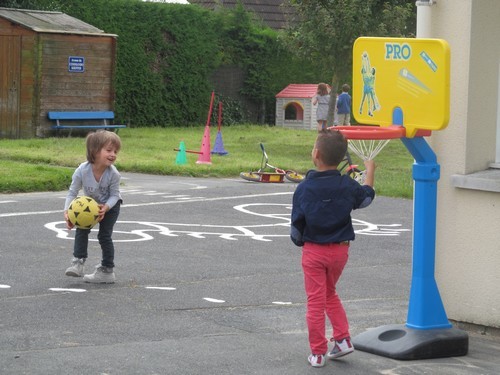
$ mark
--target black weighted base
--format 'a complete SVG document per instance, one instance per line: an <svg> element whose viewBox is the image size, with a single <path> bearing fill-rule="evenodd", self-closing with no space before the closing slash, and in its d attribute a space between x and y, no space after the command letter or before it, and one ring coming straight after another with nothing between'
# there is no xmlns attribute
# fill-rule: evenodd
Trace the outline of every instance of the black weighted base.
<svg viewBox="0 0 500 375"><path fill-rule="evenodd" d="M382 356L402 360L412 360L436 358L462 356L466 355L468 351L468 335L466 332L456 328L432 329L424 330L408 328L406 325L386 325L369 330L354 337L352 341L356 350L363 351Z"/></svg>

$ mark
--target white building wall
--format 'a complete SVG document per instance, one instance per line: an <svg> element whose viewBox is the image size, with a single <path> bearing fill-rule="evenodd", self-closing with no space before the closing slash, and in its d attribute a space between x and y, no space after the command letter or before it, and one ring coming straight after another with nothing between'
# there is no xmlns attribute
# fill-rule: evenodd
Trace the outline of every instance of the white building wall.
<svg viewBox="0 0 500 375"><path fill-rule="evenodd" d="M500 190L496 192L491 189L463 189L464 181L473 181L481 187L481 181L472 173L486 170L495 159L496 143L496 131L499 97L500 25L500 0L440 0L432 6L431 37L448 40L451 51L450 121L447 128L432 135L430 143L437 156L441 169L441 177L438 183L438 196L436 254L436 278L446 311L449 319L500 328ZM500 184L500 173L495 179L495 171L486 171L493 179L490 185Z"/></svg>

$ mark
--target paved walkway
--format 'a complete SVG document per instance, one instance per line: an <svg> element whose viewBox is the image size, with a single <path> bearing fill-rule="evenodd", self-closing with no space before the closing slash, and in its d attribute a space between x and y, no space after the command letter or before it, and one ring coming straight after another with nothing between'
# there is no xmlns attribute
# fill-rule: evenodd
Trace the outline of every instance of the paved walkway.
<svg viewBox="0 0 500 375"><path fill-rule="evenodd" d="M9 195L0 195L0 370L0 374L194 374L316 374L321 373L406 375L417 374L498 374L500 367L500 336L469 327L469 353L462 357L406 361L396 360L360 351L337 361L331 361L322 369L312 369L307 363L308 346L299 248L294 247L288 238L290 205L295 184L259 184L241 180L199 179L124 174L124 203L115 232L117 282L112 285L92 285L63 275L71 256L73 232L64 231L61 211L65 192ZM338 287L350 320L353 337L383 324L405 324L410 281L412 224L412 201L379 197L370 208L355 213L356 240L351 247L349 263ZM88 272L100 261L100 250L94 238L89 247Z"/></svg>

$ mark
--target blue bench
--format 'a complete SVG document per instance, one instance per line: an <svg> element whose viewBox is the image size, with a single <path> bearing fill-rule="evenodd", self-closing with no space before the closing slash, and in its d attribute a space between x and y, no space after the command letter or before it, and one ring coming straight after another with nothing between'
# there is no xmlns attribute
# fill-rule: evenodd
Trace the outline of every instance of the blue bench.
<svg viewBox="0 0 500 375"><path fill-rule="evenodd" d="M116 129L116 131L121 128L126 128L126 125L117 125L108 123L114 119L114 112L110 111L78 111L64 112L48 111L48 118L51 120L55 120L57 123L50 128L54 129L58 134L60 130L70 130L69 137L73 129ZM77 121L86 122L85 124L78 124ZM88 123L93 121L99 121L99 123ZM60 122L64 120L64 124Z"/></svg>

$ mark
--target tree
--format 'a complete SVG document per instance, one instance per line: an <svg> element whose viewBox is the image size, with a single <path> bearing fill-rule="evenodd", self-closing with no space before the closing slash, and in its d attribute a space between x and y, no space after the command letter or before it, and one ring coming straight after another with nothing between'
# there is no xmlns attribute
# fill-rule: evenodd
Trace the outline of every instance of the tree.
<svg viewBox="0 0 500 375"><path fill-rule="evenodd" d="M332 92L336 93L341 82L350 82L352 78L352 47L355 40L361 36L387 36L400 37L414 35L416 22L416 9L413 2L405 0L289 0L290 5L294 7L296 12L296 18L291 24L284 37L285 44L300 57L314 60L320 70L331 74ZM335 95L331 95L329 118L329 125L333 124L333 115L335 100Z"/></svg>
<svg viewBox="0 0 500 375"><path fill-rule="evenodd" d="M315 69L309 69L305 63L287 50L278 38L278 32L255 20L256 17L239 3L232 9L225 9L220 11L222 16L220 24L221 34L221 51L223 64L239 66L245 74L244 85L239 92L258 106L258 115L256 119L258 123L262 124L269 120L270 114L272 114L270 123L274 123L275 94L281 90L292 79L299 83L307 81L310 76L314 76Z"/></svg>

